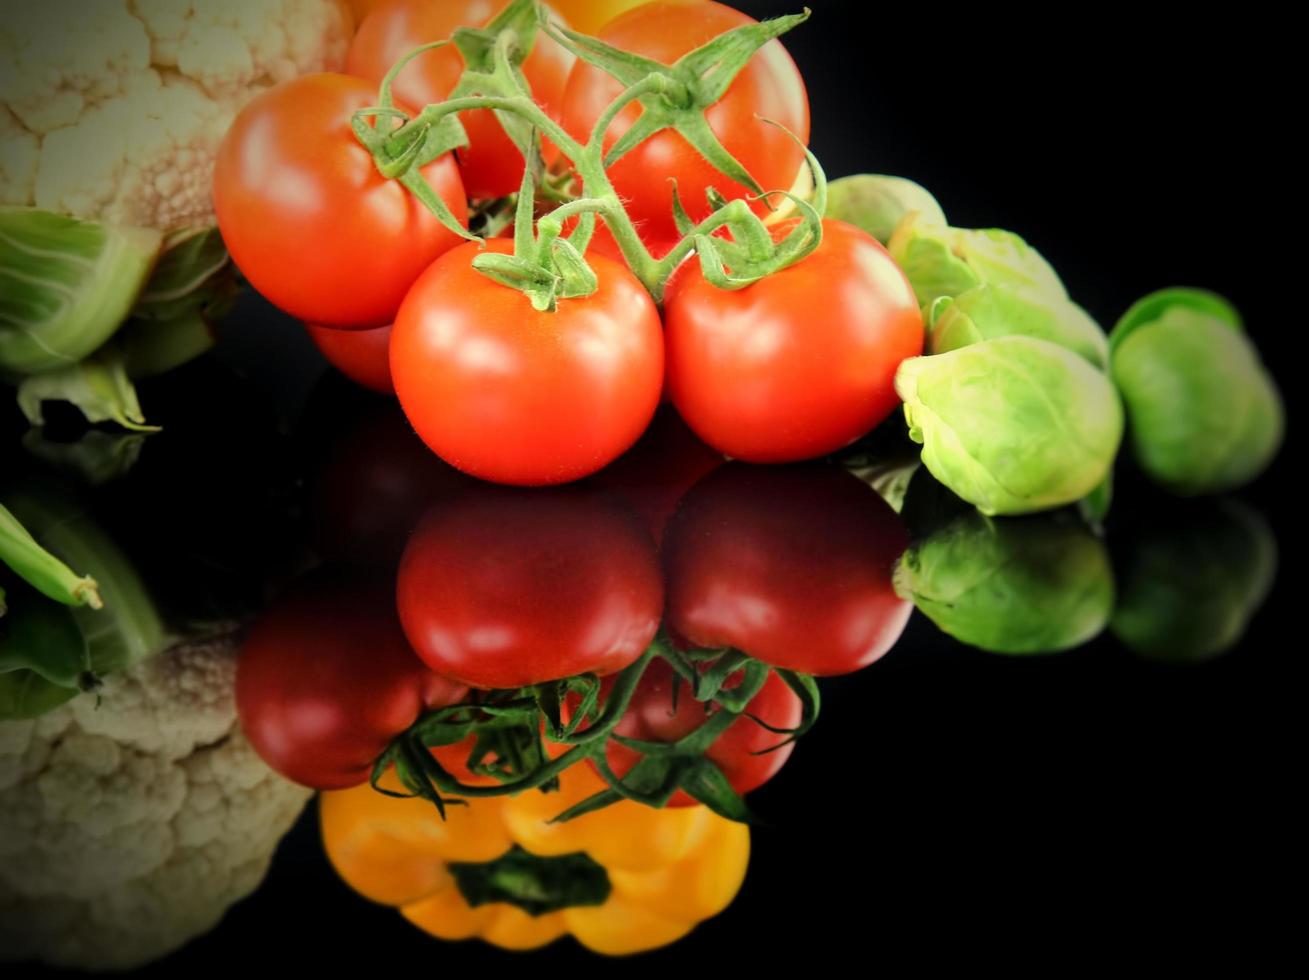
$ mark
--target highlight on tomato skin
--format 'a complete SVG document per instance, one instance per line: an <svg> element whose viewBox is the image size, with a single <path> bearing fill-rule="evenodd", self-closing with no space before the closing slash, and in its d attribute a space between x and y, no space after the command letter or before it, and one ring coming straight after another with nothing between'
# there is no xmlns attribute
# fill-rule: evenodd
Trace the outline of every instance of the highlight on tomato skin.
<svg viewBox="0 0 1309 980"><path fill-rule="evenodd" d="M804 164L804 154L787 131L806 144L809 137L809 104L802 75L780 41L772 40L755 54L721 99L705 113L710 127L727 150L765 190L789 190ZM659 257L667 253L680 238L673 216L672 177L690 217L698 222L710 213L706 192L711 186L730 200L755 195L714 168L679 133L667 130L656 134L607 169L610 177L647 246ZM755 21L745 14L712 0L656 0L621 14L604 26L597 37L613 46L668 65L721 34ZM624 85L602 70L579 60L570 74L564 96L563 125L575 139L585 140L609 104L622 93ZM604 137L608 150L641 115L639 104L622 111ZM763 200L752 205L760 215L767 213L768 205ZM760 117L777 122L782 128L762 122Z"/></svg>
<svg viewBox="0 0 1309 980"><path fill-rule="evenodd" d="M470 264L479 253L512 251L512 242L493 238L482 246L472 243L443 255L413 284L393 327L390 354L391 371L400 405L423 441L444 460L472 476L504 484L534 486L567 483L595 473L631 447L643 433L658 406L664 374L664 343L658 312L648 292L626 267L597 255L589 259L599 284L590 296L560 299L554 311L536 310L527 296L485 276Z"/></svg>
<svg viewBox="0 0 1309 980"><path fill-rule="evenodd" d="M234 262L258 292L286 313L306 322L345 329L366 329L390 324L412 283L433 260L462 241L399 182L382 177L370 152L359 142L350 125L353 112L376 104L378 92L375 84L343 74L319 73L288 80L261 93L238 113L220 146L214 168L213 197L220 231ZM467 224L467 201L455 159L448 153L421 168L421 173L461 224Z"/></svg>
<svg viewBox="0 0 1309 980"><path fill-rule="evenodd" d="M236 707L244 733L259 756L274 770L297 783L319 789L338 789L367 783L375 762L393 738L403 732L427 709L458 703L468 689L433 672L411 650L397 621L390 588L352 575L328 570L302 580L265 611L251 628L237 660Z"/></svg>
<svg viewBox="0 0 1309 980"><path fill-rule="evenodd" d="M824 220L822 244L806 258L738 291L722 290L706 280L697 262L684 263L669 282L664 314L668 395L690 427L708 444L734 458L755 463L786 463L821 457L844 448L889 417L902 404L893 384L900 363L922 352L924 335L921 311L907 279L883 246L864 231L842 222ZM775 236L785 235L792 225L784 222L771 230Z"/></svg>
<svg viewBox="0 0 1309 980"><path fill-rule="evenodd" d="M391 379L389 360L390 325L367 330L343 330L306 324L306 330L315 345L333 367L359 385L385 395L394 395L394 386Z"/></svg>
<svg viewBox="0 0 1309 980"><path fill-rule="evenodd" d="M701 648L732 647L773 666L821 676L847 673L864 668L885 654L901 636L914 606L896 595L892 580L894 566L909 544L909 535L898 515L874 490L838 465L825 464L767 467L732 463L705 476L684 499L666 532L663 556L668 595L666 621L669 630Z"/></svg>
<svg viewBox="0 0 1309 980"><path fill-rule="evenodd" d="M401 57L423 44L450 38L458 27L482 27L503 10L509 0L381 0L361 22L347 56L348 72L377 84ZM500 198L518 191L525 162L492 110L480 109L459 114L470 143L458 151L459 167L467 194L473 200ZM465 64L453 44L420 54L398 74L392 91L399 102L419 107L446 100L458 83ZM559 118L563 92L576 57L542 30L537 32L532 51L521 67L536 102L553 118ZM555 22L568 26L566 21L549 6L545 8ZM548 143L542 150L548 163L556 152Z"/></svg>
<svg viewBox="0 0 1309 980"><path fill-rule="evenodd" d="M396 601L404 630L415 651L432 669L477 689L510 689L589 672L603 676L623 669L644 653L657 632L663 605L663 583L653 542L639 518L616 497L582 486L533 491L481 485L432 509L411 538L400 563L396 584Z"/></svg>

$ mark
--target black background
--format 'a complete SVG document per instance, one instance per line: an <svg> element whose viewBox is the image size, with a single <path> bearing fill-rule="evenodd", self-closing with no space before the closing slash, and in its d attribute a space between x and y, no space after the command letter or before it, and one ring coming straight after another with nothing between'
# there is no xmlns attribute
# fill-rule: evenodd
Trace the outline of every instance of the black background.
<svg viewBox="0 0 1309 980"><path fill-rule="evenodd" d="M1052 261L1074 297L1108 328L1133 299L1158 287L1186 284L1212 288L1236 302L1282 386L1292 426L1279 463L1243 497L1261 507L1279 535L1282 573L1273 595L1237 650L1208 665L1170 669L1136 661L1107 638L1057 658L1011 660L957 647L916 616L900 645L872 669L825 685L824 717L779 776L751 799L771 825L756 829L747 884L732 908L671 948L615 964L589 956L568 939L540 953L516 957L477 943L437 944L389 910L370 906L337 880L321 853L312 807L285 842L261 891L230 911L221 927L150 971L164 977L195 969L368 969L368 975L507 968L675 973L733 964L782 976L785 955L805 956L808 972L880 971L910 956L919 973L950 959L1057 969L1096 962L1139 966L1238 956L1248 969L1289 928L1290 906L1273 897L1299 888L1288 838L1290 780L1304 779L1289 667L1301 655L1292 600L1298 555L1291 476L1300 394L1292 378L1303 318L1286 254L1272 236L1293 220L1283 216L1285 123L1266 114L1283 82L1268 26L1230 14L1159 21L1099 8L1042 7L1022 16L984 7L966 15L932 4L889 12L887 4L818 2L811 20L785 39L810 88L813 146L831 177L864 171L908 175L934 192L954 225L1014 229ZM316 363L285 319L247 304L229 350L265 351L255 372L273 378L294 362L303 376ZM799 4L735 3L756 17L793 12ZM1128 474L1116 507L1130 511L1145 497Z"/></svg>

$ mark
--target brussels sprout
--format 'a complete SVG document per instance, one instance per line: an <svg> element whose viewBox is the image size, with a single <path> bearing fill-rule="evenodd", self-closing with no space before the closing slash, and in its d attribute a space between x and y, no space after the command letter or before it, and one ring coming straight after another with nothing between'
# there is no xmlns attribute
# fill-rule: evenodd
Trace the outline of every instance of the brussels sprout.
<svg viewBox="0 0 1309 980"><path fill-rule="evenodd" d="M975 513L960 518L907 551L896 568L894 583L898 595L909 600L942 630L965 643L997 653L1024 654L1062 651L1089 641L1104 629L1114 608L1114 580L1108 552L1103 543L1082 524L1053 516L1018 519L990 519Z"/></svg>
<svg viewBox="0 0 1309 980"><path fill-rule="evenodd" d="M921 214L910 213L899 223L888 244L889 252L905 272L921 305L929 305L941 296L957 296L976 286L986 283L1002 285L1034 297L1067 300L1067 293L1058 276L1040 254L1016 234L997 229L968 230L952 228L926 220Z"/></svg>
<svg viewBox="0 0 1309 980"><path fill-rule="evenodd" d="M1284 411L1278 389L1243 331L1237 312L1221 297L1191 289L1167 289L1151 295L1136 303L1117 324L1110 338L1112 374L1126 405L1134 458L1148 477L1176 495L1187 496L1218 492L1238 487L1257 477L1276 455L1284 434Z"/></svg>
<svg viewBox="0 0 1309 980"><path fill-rule="evenodd" d="M955 297L941 297L931 304L928 314L927 347L930 353L940 354L984 340L1011 335L1031 336L1058 344L1073 351L1101 370L1108 368L1108 343L1104 332L1081 308L1068 299L1024 293L1005 286L983 283Z"/></svg>
<svg viewBox="0 0 1309 980"><path fill-rule="evenodd" d="M1123 415L1116 393L1107 378L1074 353L1044 340L1015 336L983 341L945 354L906 359L896 374L896 388L904 402L911 438L923 444L922 459L928 470L945 486L986 514L1021 514L1068 505L1093 491L1107 476L1122 437Z"/></svg>
<svg viewBox="0 0 1309 980"><path fill-rule="evenodd" d="M924 221L945 225L946 218L939 204L927 190L911 180L894 176L862 174L841 178L829 183L826 216L852 224L864 230L885 245L904 216L915 211Z"/></svg>
<svg viewBox="0 0 1309 980"><path fill-rule="evenodd" d="M1234 499L1221 499L1171 508L1135 534L1122 536L1128 548L1120 563L1122 588L1119 603L1111 622L1112 631L1128 648L1149 659L1176 663L1206 661L1236 645L1271 588L1276 575L1277 547L1273 534L1260 515Z"/></svg>

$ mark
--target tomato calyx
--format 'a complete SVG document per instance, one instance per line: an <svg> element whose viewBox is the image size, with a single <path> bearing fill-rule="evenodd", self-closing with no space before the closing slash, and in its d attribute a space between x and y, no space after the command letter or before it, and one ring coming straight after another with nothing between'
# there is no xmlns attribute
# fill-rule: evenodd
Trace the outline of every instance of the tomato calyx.
<svg viewBox="0 0 1309 980"><path fill-rule="evenodd" d="M601 681L591 673L511 691L482 692L466 703L431 710L395 739L375 764L371 778L372 787L387 795L423 798L434 804L444 819L446 806L480 798L557 788L558 775L571 765L590 762L608 787L556 815L551 822L565 822L626 799L659 808L680 792L732 821L757 822L757 818L708 752L728 729L745 719L782 738L752 755L766 755L791 744L813 726L819 714L821 696L811 676L769 666L736 650L678 650L668 638L660 636L638 660L606 682L608 694L601 699ZM705 704L705 720L679 739L663 742L627 737L616 732L654 659L664 659L680 680L686 681L692 698ZM750 705L775 673L800 700L800 721L793 727L779 727L751 712ZM432 750L466 743L471 747L464 766L473 777L490 777L488 784L464 784L443 765ZM607 762L606 750L611 742L640 755L638 761L620 777ZM380 784L383 776L392 766L407 792L399 793ZM672 688L672 705L675 712L680 684ZM562 752L549 752L547 742L564 748Z"/></svg>
<svg viewBox="0 0 1309 980"><path fill-rule="evenodd" d="M422 174L421 168L460 147L468 145L468 137L457 115L447 115L435 120L425 120L422 114L412 119L395 105L392 90L396 77L415 58L425 52L447 45L450 41L438 41L413 49L402 58L386 73L379 86L378 105L357 110L351 116L351 126L356 139L371 153L379 173L385 178L398 180L449 230L465 239L481 241L461 224ZM378 124L385 119L392 124L388 132Z"/></svg>
<svg viewBox="0 0 1309 980"><path fill-rule="evenodd" d="M748 823L760 822L720 767L709 756L710 748L743 718L785 738L752 755L770 754L788 745L810 729L819 715L820 699L817 683L810 676L773 668L736 650L703 650L677 651L670 643L660 654L681 680L686 681L694 698L706 704L706 720L678 740L663 742L638 739L614 733L609 736L612 741L642 756L622 777L615 772L602 752L591 757L594 767L609 786L557 815L551 822L565 822L626 799L657 808L663 807L680 791L725 818ZM801 721L793 728L776 727L749 711L750 704L759 695L773 672L797 695L801 705ZM675 715L680 684L672 687L672 708Z"/></svg>
<svg viewBox="0 0 1309 980"><path fill-rule="evenodd" d="M534 231L533 221L535 205L538 162L536 166L529 165L525 170L517 201L514 225L514 254L486 252L473 259L473 268L497 282L524 293L537 311L554 312L560 298L583 298L597 292L599 279L583 256L594 229L596 202L584 200L570 202L542 220ZM568 236L562 236L565 219L579 213L582 219Z"/></svg>
<svg viewBox="0 0 1309 980"><path fill-rule="evenodd" d="M684 240L671 251L665 261L671 259L680 264L681 258L694 250L705 279L720 290L739 290L801 261L821 246L823 235L823 215L826 209L828 184L824 170L814 154L794 134L782 128L802 149L813 177L813 200L807 200L789 191L766 191L756 197L727 201L711 186L706 194L713 213L698 225L692 221L683 204L674 180L673 197L674 220ZM800 218L792 221L786 234L777 240L766 224L749 206L752 200L766 199L775 196L785 197L792 202ZM721 230L729 231L731 238L715 234ZM760 120L769 125L780 125L768 120Z"/></svg>
<svg viewBox="0 0 1309 980"><path fill-rule="evenodd" d="M687 54L670 66L614 47L592 37L548 23L543 27L553 38L583 60L607 72L629 88L615 105L620 109L633 101L639 101L644 112L602 158L608 168L637 146L664 129L674 129L720 172L761 195L764 190L749 172L724 147L705 119L705 112L722 98L734 80L760 48L806 21L811 13L807 8L801 13L750 24L727 32ZM590 142L599 143L618 111L612 107L599 119Z"/></svg>

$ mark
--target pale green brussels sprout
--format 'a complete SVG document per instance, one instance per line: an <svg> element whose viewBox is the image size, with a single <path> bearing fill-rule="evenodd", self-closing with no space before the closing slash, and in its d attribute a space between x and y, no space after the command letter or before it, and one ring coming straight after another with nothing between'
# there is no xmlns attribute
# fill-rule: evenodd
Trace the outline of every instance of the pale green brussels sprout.
<svg viewBox="0 0 1309 980"><path fill-rule="evenodd" d="M1286 423L1279 391L1244 332L1236 310L1220 297L1199 290L1176 288L1156 292L1136 303L1117 324L1110 338L1111 372L1126 405L1133 453L1138 465L1151 479L1176 495L1190 496L1237 488L1258 476L1270 464L1281 444Z"/></svg>
<svg viewBox="0 0 1309 980"><path fill-rule="evenodd" d="M1017 519L990 519L973 512L956 520L910 548L901 559L894 574L894 588L944 631L964 643L997 653L1016 654L1049 653L1070 649L1094 638L1104 630L1113 611L1115 588L1110 558L1104 543L1080 523L1063 514Z"/></svg>
<svg viewBox="0 0 1309 980"><path fill-rule="evenodd" d="M934 354L943 353L981 341L1009 335L1023 335L1050 341L1073 351L1101 370L1108 368L1108 345L1106 335L1084 310L1066 298L1024 292L996 284L984 283L953 297L938 297L928 309L927 350Z"/></svg>
<svg viewBox="0 0 1309 980"><path fill-rule="evenodd" d="M920 303L926 306L943 296L957 296L983 283L1001 285L1034 297L1067 300L1067 293L1060 279L1043 257L1019 236L999 229L958 229L928 220L920 213L908 213L897 227L888 244L888 250L906 274Z"/></svg>
<svg viewBox="0 0 1309 980"><path fill-rule="evenodd" d="M1179 663L1206 661L1235 646L1266 597L1276 577L1277 547L1274 535L1260 515L1238 501L1224 498L1217 500L1174 505L1122 538L1127 550L1120 560L1122 590L1111 625L1116 636L1133 651L1151 660Z"/></svg>
<svg viewBox="0 0 1309 980"><path fill-rule="evenodd" d="M903 401L911 438L923 445L922 462L941 483L986 514L1025 514L1071 504L1092 492L1107 476L1123 435L1123 412L1111 382L1081 357L1051 342L1028 337L1013 336L984 341L943 354L906 359L896 373L896 389Z"/></svg>
<svg viewBox="0 0 1309 980"><path fill-rule="evenodd" d="M829 183L826 216L857 226L885 245L906 213L915 212L925 221L942 225L946 224L945 215L935 198L922 186L906 178L884 175L861 174L841 178Z"/></svg>

